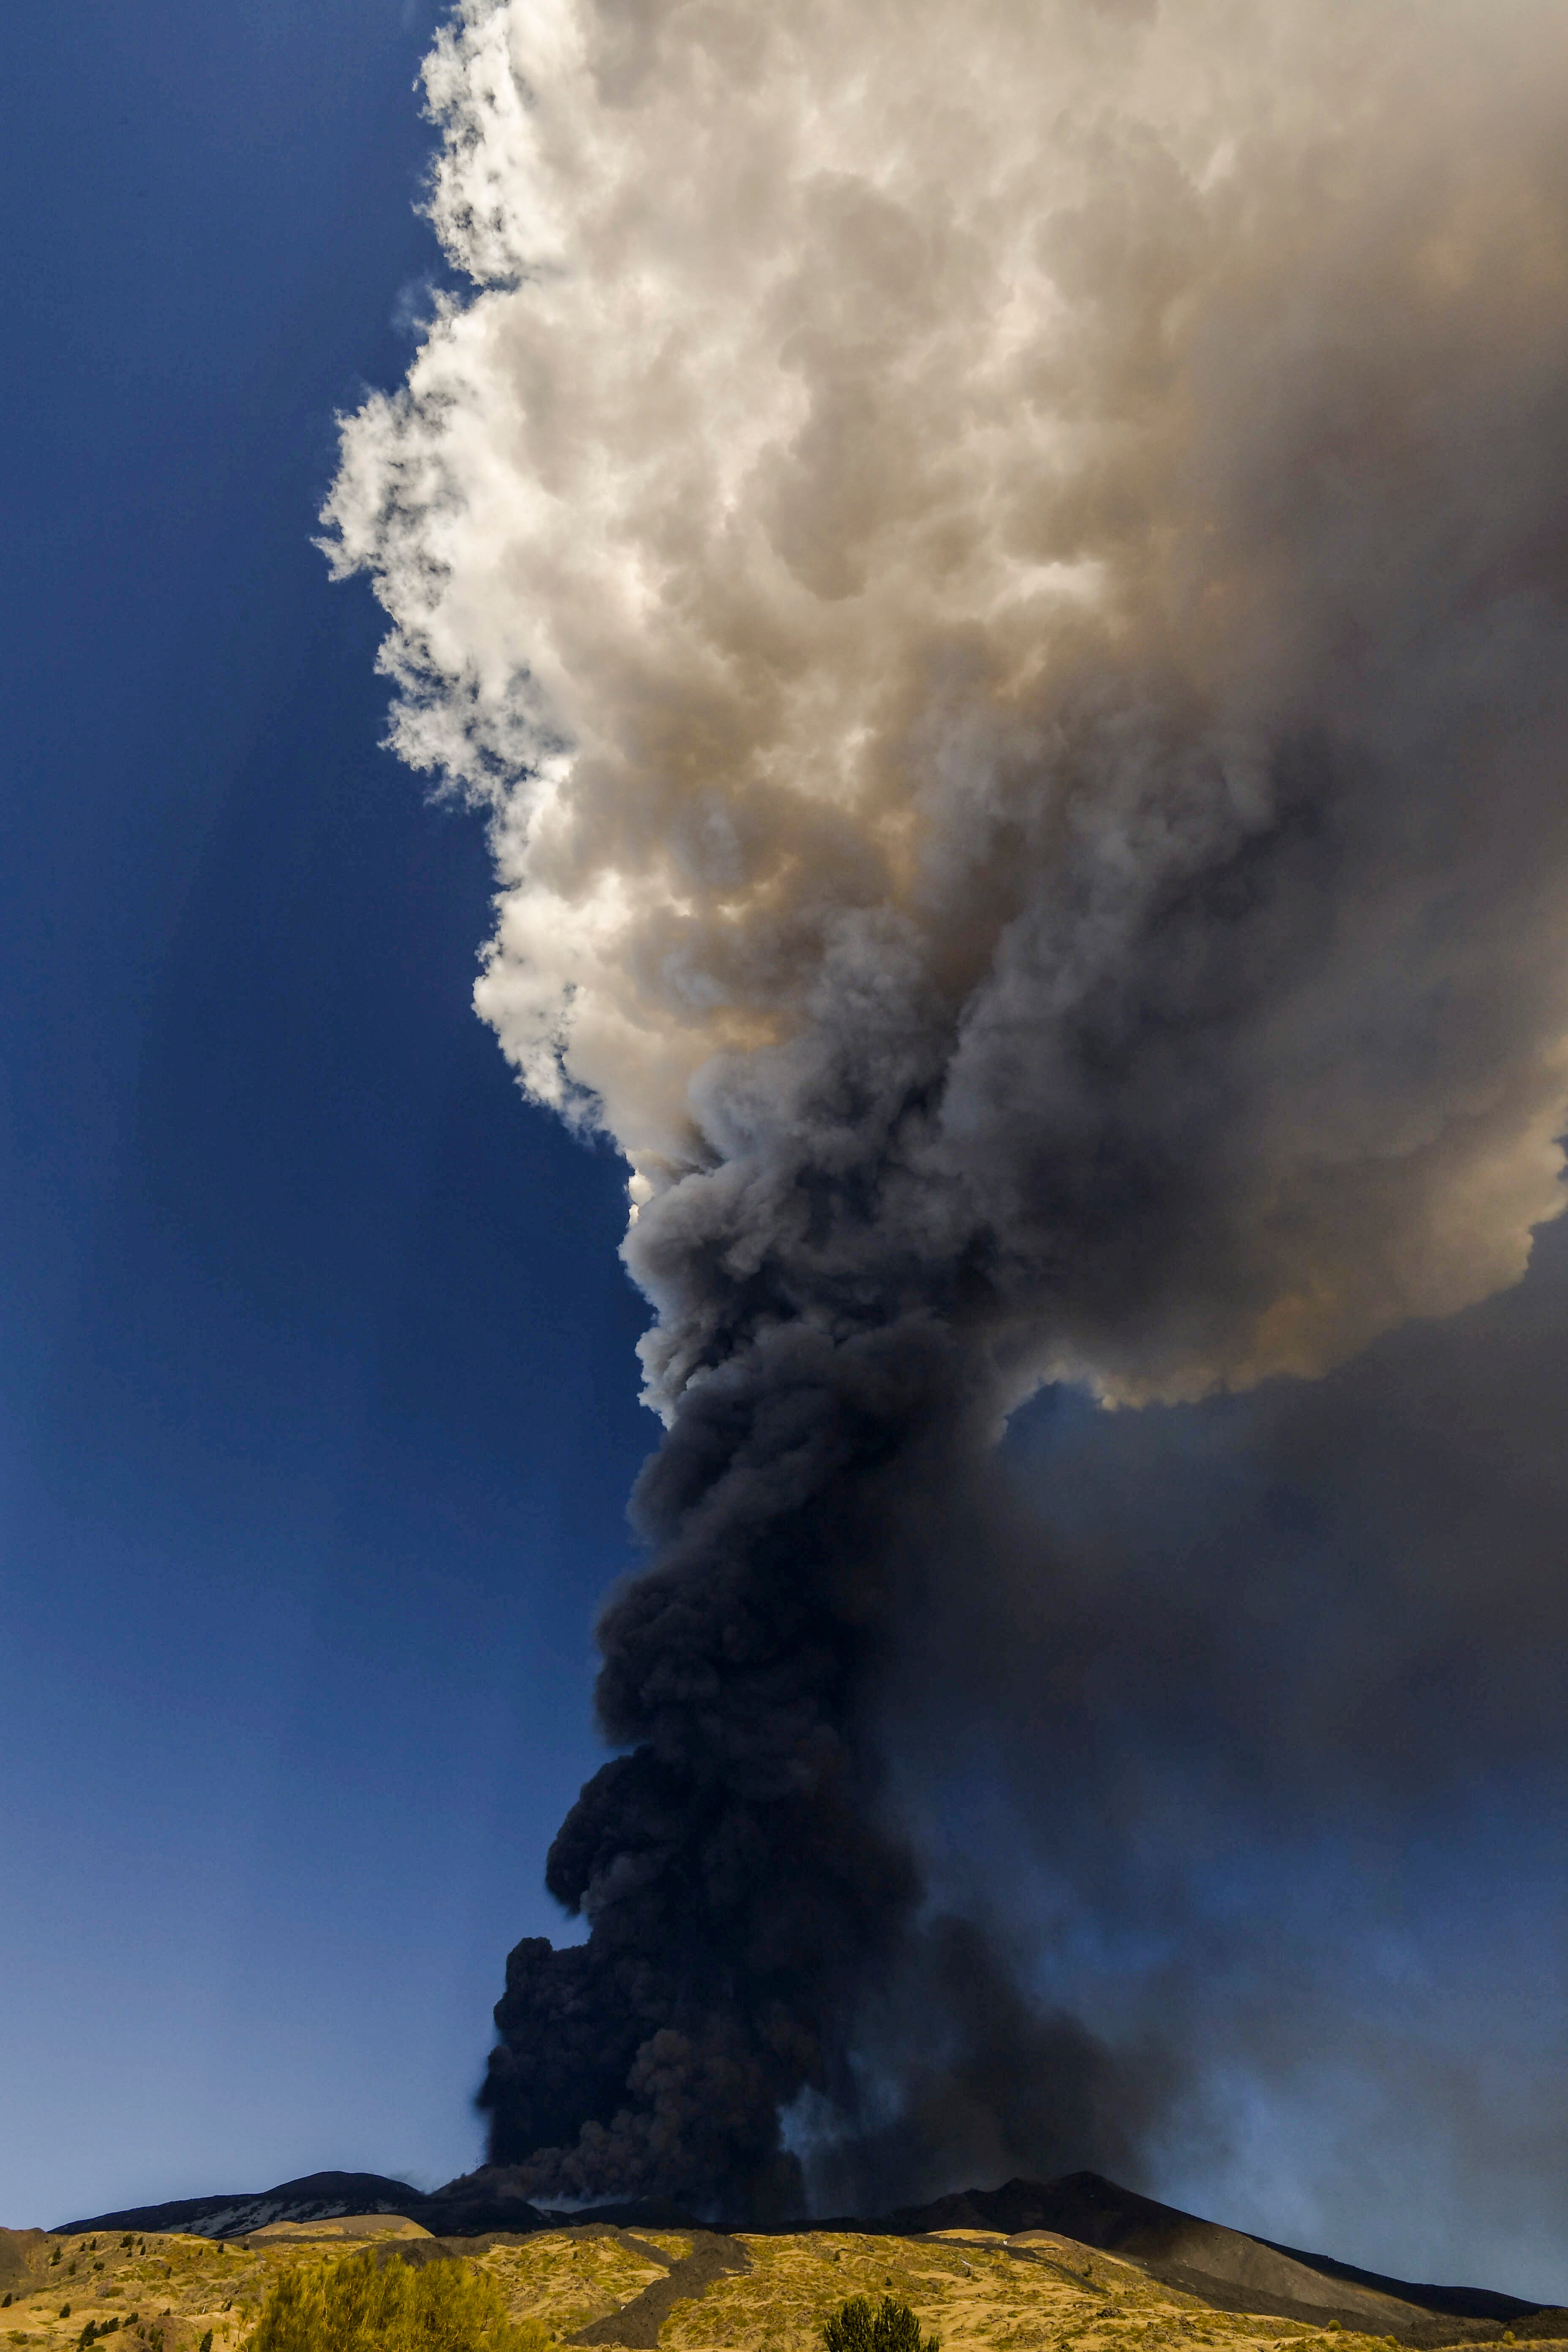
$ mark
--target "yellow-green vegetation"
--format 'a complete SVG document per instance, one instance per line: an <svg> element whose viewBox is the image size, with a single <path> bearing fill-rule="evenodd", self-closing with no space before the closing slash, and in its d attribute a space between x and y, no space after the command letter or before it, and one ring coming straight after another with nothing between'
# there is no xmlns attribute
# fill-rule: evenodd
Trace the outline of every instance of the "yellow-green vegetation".
<svg viewBox="0 0 1568 2352"><path fill-rule="evenodd" d="M4 2330L5 2345L33 2352L80 2352L112 2336L116 2352L196 2352L210 2332L209 2352L237 2352L240 2336L253 2323L266 2287L256 2261L205 2240L177 2237L138 2237L128 2234L56 2238L39 2256L33 2275L16 2289ZM247 2296L239 2283L248 2273L251 2282Z"/></svg>
<svg viewBox="0 0 1568 2352"><path fill-rule="evenodd" d="M667 2267L689 2253L691 2241L662 2232L580 2234L551 2231L495 2244L479 2258L500 2284L514 2315L538 2318L554 2340L563 2341L591 2322L608 2317L667 2273Z"/></svg>
<svg viewBox="0 0 1568 2352"><path fill-rule="evenodd" d="M397 2258L381 2261L367 2250L326 2265L289 2270L273 2282L249 2344L250 2352L542 2352L548 2336L538 2319L514 2321L494 2277L470 2262L444 2259L416 2269Z"/></svg>
<svg viewBox="0 0 1568 2352"><path fill-rule="evenodd" d="M544 2352L620 2311L693 2250L680 2232L577 2228L437 2245L405 2224L410 2263L400 2261L384 2222L366 2220L228 2244L182 2235L40 2240L0 2319L0 2352ZM832 2229L788 2235L742 2234L733 2242L749 2263L673 2305L658 2333L659 2352L825 2352L824 2330L858 2298L876 2318L889 2301L908 2309L920 2349L935 2335L945 2352L1391 2352L1388 2337L1214 2309L1196 2295L1161 2284L1132 2263L1039 2231L1011 2241L981 2230L895 2239ZM906 2352L874 2343L839 2352ZM1500 2331L1477 2331L1490 2351Z"/></svg>

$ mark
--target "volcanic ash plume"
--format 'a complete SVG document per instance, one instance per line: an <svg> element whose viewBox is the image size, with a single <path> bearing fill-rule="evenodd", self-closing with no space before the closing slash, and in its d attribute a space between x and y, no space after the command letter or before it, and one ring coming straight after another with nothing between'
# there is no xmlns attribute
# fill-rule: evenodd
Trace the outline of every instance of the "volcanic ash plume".
<svg viewBox="0 0 1568 2352"><path fill-rule="evenodd" d="M979 1557L930 1538L1019 1399L1055 1380L1127 1405L1324 1370L1406 1318L1445 1314L1516 1280L1559 1192L1568 1072L1568 666L1566 17L1537 0L467 0L426 68L444 140L433 216L476 291L442 308L402 390L350 420L328 516L339 567L367 569L388 612L398 749L489 810L500 899L479 1000L532 1097L612 1138L631 1167L627 1264L653 1306L647 1393L668 1426L633 1504L653 1559L605 1615L599 1714L617 1755L586 1788L550 1853L549 1886L592 1927L585 1945L513 1953L489 2087L493 2155L542 2196L664 2191L737 2212L798 2196L778 2117L795 2102L852 2143L868 2099L864 2020L905 1979L936 2002L921 2064L972 2063L910 1853L884 1815L873 1727L879 1668L931 1581L983 1574ZM1043 2020L1039 2063L1060 2076L999 2154L1103 2159L1137 2121L1101 2054Z"/></svg>

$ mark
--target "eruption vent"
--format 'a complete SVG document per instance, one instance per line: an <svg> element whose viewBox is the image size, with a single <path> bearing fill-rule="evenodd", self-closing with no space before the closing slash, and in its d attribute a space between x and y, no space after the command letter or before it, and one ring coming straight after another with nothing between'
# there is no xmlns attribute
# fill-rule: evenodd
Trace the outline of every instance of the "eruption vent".
<svg viewBox="0 0 1568 2352"><path fill-rule="evenodd" d="M872 1714L879 1669L928 1579L983 1573L961 1545L929 1540L1021 1398L1058 1380L1127 1405L1325 1370L1405 1318L1446 1314L1516 1280L1559 1192L1568 1065L1567 398L1562 290L1568 278L1568 19L1554 0L467 0L426 68L444 139L433 216L476 291L442 308L402 390L350 419L328 518L337 565L368 570L389 614L397 748L489 809L501 895L478 1001L533 1098L613 1139L631 1167L627 1264L653 1306L647 1393L668 1426L633 1501L652 1563L606 1610L598 1711L616 1755L584 1790L550 1853L549 1887L592 1925L585 1945L513 1953L489 2085L493 2155L542 2198L660 2191L735 2213L799 2201L779 2116L795 2101L850 2144L867 2128L867 2039L885 2028L878 2112L906 2123L984 2109L1000 2161L1118 2161L1136 2102L1086 2035L975 1992L1002 1965L958 1923L921 1923L919 1867L881 1806ZM886 2025L899 1983L924 2005L918 2064ZM1028 2064L999 2065L984 2027L1000 2017Z"/></svg>

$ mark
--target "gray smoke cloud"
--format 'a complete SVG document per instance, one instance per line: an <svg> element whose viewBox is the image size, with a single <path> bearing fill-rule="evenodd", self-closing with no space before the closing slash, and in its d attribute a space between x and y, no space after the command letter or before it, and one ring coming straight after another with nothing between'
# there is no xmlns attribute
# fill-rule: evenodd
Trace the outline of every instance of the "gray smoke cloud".
<svg viewBox="0 0 1568 2352"><path fill-rule="evenodd" d="M335 564L369 572L388 613L398 748L489 811L500 911L477 1001L534 1098L612 1138L631 1169L626 1264L652 1303L646 1392L668 1426L634 1503L653 1561L606 1611L598 1711L617 1756L584 1791L551 1853L548 1884L592 1928L584 1947L513 1953L489 2084L493 2155L538 2195L664 2190L728 2210L781 2210L803 2193L779 2117L810 2116L818 2162L889 2186L889 2117L984 2113L998 2150L1115 2160L1155 2114L1170 2067L1036 2017L1037 2098L1014 2116L957 1992L953 1923L934 1922L884 1769L915 1636L971 1581L1017 1590L984 1464L1009 1415L1047 1383L1071 1383L1106 1406L1170 1406L1334 1368L1411 1318L1452 1315L1519 1280L1537 1227L1558 1213L1568 1069L1564 662L1568 24L1543 0L1203 0L823 5L820 0L467 0L426 69L444 139L432 213L474 293L442 309L402 391L350 418L327 518ZM905 1998L940 2015L941 2086L897 2021Z"/></svg>
<svg viewBox="0 0 1568 2352"><path fill-rule="evenodd" d="M1248 2228L1411 2277L1470 2276L1554 2301L1568 2294L1568 2021L1562 1996L1568 1947L1561 1860L1568 1802L1561 1696L1567 1673L1568 1231L1547 1230L1524 1285L1451 1321L1409 1326L1319 1383L1278 1381L1209 1405L1105 1416L1059 1394L1020 1418L1001 1463L929 1539L963 1541L984 1572L933 1583L882 1684L883 1736L938 1885L949 1904L984 1900L1016 1934L1035 1930L1027 1971L1042 1996L1110 2040L1156 2032L1183 2064L1139 2139L1144 2186Z"/></svg>

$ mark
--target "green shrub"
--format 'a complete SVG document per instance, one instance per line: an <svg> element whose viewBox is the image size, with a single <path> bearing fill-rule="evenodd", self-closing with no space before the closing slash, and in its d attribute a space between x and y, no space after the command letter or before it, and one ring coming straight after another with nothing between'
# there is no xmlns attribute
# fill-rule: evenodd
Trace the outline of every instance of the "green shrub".
<svg viewBox="0 0 1568 2352"><path fill-rule="evenodd" d="M940 2340L933 2333L922 2345L919 2322L910 2305L885 2294L875 2310L866 2297L849 2297L825 2323L822 2331L826 2352L940 2352Z"/></svg>
<svg viewBox="0 0 1568 2352"><path fill-rule="evenodd" d="M512 2323L494 2278L466 2261L438 2260L416 2268L395 2258L381 2263L368 2251L314 2272L296 2268L280 2274L269 2292L246 2352L542 2352L547 2335L539 2323Z"/></svg>

